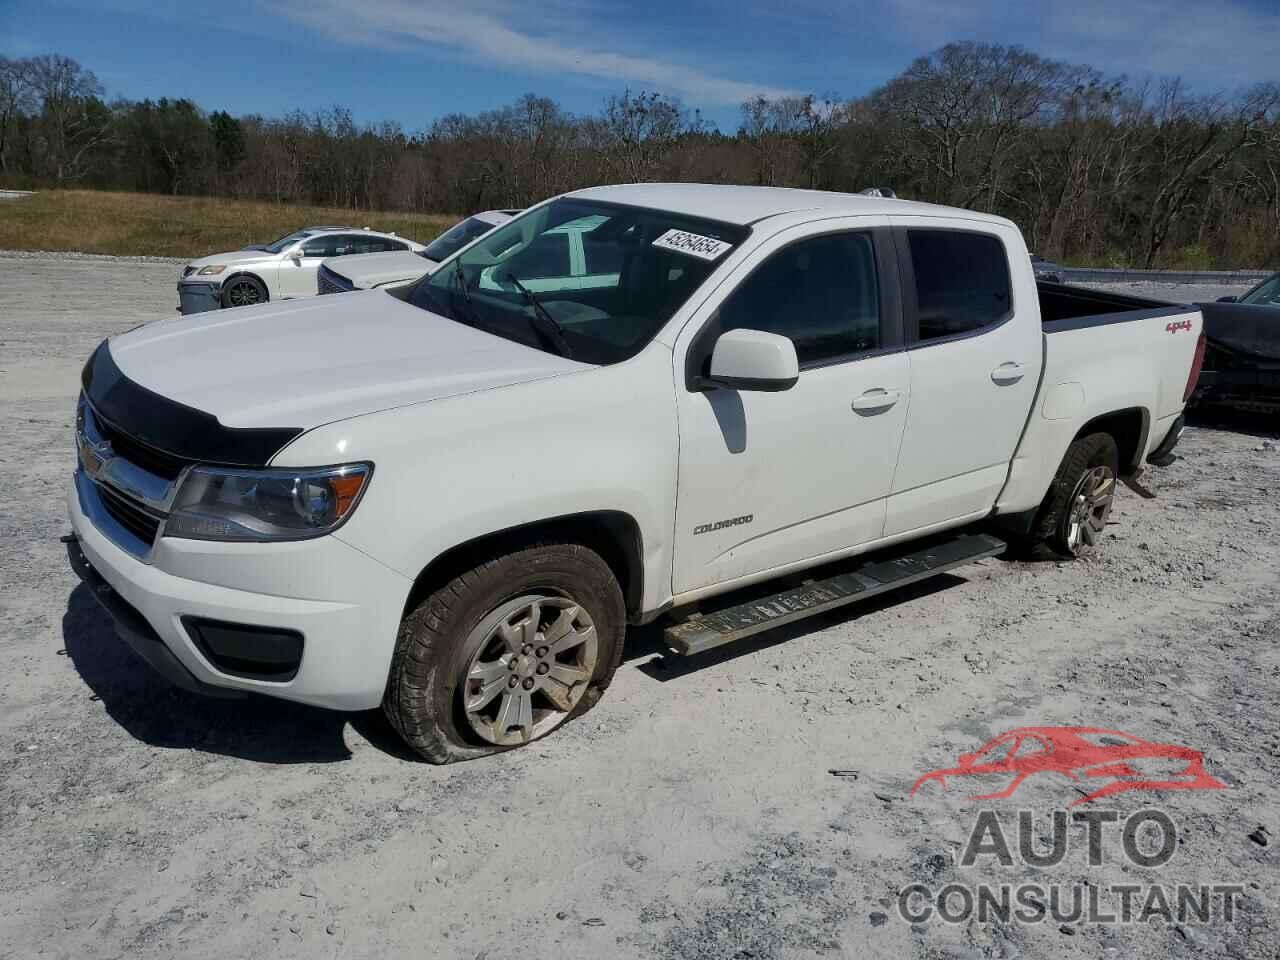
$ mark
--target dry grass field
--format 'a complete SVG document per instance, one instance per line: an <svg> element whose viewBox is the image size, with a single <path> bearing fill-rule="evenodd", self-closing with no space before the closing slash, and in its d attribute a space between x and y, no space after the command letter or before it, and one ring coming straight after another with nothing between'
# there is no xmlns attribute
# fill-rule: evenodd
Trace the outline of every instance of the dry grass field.
<svg viewBox="0 0 1280 960"><path fill-rule="evenodd" d="M0 249L21 250L74 251L98 254L191 257L238 248L250 243L266 243L307 224L348 224L393 232L426 243L459 217L359 211L322 207L81 190L39 192L26 199L0 203Z"/></svg>

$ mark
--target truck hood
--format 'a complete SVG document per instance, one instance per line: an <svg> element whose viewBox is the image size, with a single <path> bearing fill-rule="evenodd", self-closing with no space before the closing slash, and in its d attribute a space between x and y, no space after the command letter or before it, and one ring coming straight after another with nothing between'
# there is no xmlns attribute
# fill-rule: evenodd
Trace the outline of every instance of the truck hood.
<svg viewBox="0 0 1280 960"><path fill-rule="evenodd" d="M438 264L413 253L401 251L377 254L361 254L331 258L323 262L326 268L348 279L359 289L370 289L381 285L415 280L434 270Z"/></svg>
<svg viewBox="0 0 1280 960"><path fill-rule="evenodd" d="M590 367L459 324L375 290L260 305L153 322L110 340L107 347L122 375L154 393L215 416L224 427L310 427L380 410L540 379Z"/></svg>

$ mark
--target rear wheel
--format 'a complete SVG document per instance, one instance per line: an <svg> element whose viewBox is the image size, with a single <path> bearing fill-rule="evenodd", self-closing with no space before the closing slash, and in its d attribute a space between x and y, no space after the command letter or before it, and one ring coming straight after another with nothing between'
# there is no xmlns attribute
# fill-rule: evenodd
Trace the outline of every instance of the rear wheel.
<svg viewBox="0 0 1280 960"><path fill-rule="evenodd" d="M266 302L267 298L267 292L265 287L257 278L246 275L231 278L225 285L222 294L223 305L227 307L246 306Z"/></svg>
<svg viewBox="0 0 1280 960"><path fill-rule="evenodd" d="M1069 447L1039 513L1033 535L1035 543L1065 557L1077 558L1089 552L1098 544L1112 509L1118 481L1118 450L1115 440L1108 434L1098 433L1077 439Z"/></svg>
<svg viewBox="0 0 1280 960"><path fill-rule="evenodd" d="M408 744L425 759L438 763L477 757L533 742L594 705L610 682L621 656L625 626L625 609L620 588L605 560L589 548L575 544L549 544L526 548L481 564L456 577L426 597L404 618L384 700L384 712Z"/></svg>

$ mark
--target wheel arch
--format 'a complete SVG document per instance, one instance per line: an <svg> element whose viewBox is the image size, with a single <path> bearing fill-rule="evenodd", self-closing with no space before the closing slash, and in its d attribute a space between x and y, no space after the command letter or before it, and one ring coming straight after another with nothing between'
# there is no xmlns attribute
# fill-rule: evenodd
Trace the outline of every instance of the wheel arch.
<svg viewBox="0 0 1280 960"><path fill-rule="evenodd" d="M263 303L270 302L271 298L270 286L263 277L250 270L241 269L231 274L223 280L219 293L219 299L223 306L227 306L225 299L225 294L234 280L246 277L253 280L260 285L264 293Z"/></svg>
<svg viewBox="0 0 1280 960"><path fill-rule="evenodd" d="M634 517L622 511L600 510L558 516L511 527L478 536L447 549L429 562L417 575L406 602L405 613L413 609L421 599L459 574L490 558L541 542L577 543L595 550L611 568L622 590L628 618L633 623L642 614L644 578L642 534Z"/></svg>
<svg viewBox="0 0 1280 960"><path fill-rule="evenodd" d="M1108 433L1116 442L1119 454L1120 476L1132 476L1141 471L1142 455L1146 448L1150 425L1150 412L1144 407L1132 407L1096 416L1089 420L1076 432L1072 442L1094 433Z"/></svg>

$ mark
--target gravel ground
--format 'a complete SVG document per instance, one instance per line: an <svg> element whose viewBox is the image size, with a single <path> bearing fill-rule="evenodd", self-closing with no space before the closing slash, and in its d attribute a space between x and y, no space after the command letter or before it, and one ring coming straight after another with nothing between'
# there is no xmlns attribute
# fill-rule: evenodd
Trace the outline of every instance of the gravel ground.
<svg viewBox="0 0 1280 960"><path fill-rule="evenodd" d="M265 700L226 705L168 689L122 645L68 569L58 537L67 530L61 496L71 468L72 409L80 364L101 337L174 311L174 265L0 256L0 424L3 428L0 576L10 585L0 598L0 839L9 861L0 875L0 957L369 957L394 953L493 960L519 956L703 958L890 957L1279 957L1280 655L1277 651L1280 457L1272 423L1217 423L1190 428L1175 464L1149 478L1158 500L1122 493L1101 553L1078 564L982 561L918 587L684 662L661 655L656 628L631 631L628 659L600 707L548 740L497 758L438 769L411 760L377 713L345 716ZM1104 863L1089 864L1078 823L1059 866L956 865L979 808L991 806L1011 825L1019 808L1032 811L1043 836L1052 811L1081 796L1076 784L1042 775L1006 801L966 802L963 788L908 795L915 778L1004 731L1020 725L1095 725L1197 749L1226 789L1122 794L1091 805L1126 815L1148 805L1169 814L1178 842L1167 865L1145 869L1122 858L1117 826L1103 841ZM997 919L908 923L897 911L897 892L910 883L1018 883L1028 878L1097 890L1115 884L1239 883L1234 922L1022 923Z"/></svg>

